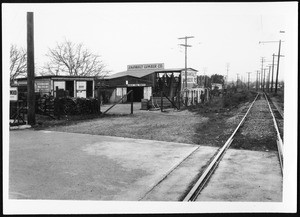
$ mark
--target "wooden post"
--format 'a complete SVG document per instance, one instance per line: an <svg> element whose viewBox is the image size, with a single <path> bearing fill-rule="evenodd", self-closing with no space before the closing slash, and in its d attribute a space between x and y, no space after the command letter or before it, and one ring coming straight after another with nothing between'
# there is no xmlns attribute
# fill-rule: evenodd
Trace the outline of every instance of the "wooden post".
<svg viewBox="0 0 300 217"><path fill-rule="evenodd" d="M180 109L180 90L179 92L178 90L177 95L178 109L179 111Z"/></svg>
<svg viewBox="0 0 300 217"><path fill-rule="evenodd" d="M33 16L33 12L27 12L27 101L28 107L27 120L29 125L35 125L35 101L34 72L34 29Z"/></svg>
<svg viewBox="0 0 300 217"><path fill-rule="evenodd" d="M133 90L131 93L131 114L133 114Z"/></svg>
<svg viewBox="0 0 300 217"><path fill-rule="evenodd" d="M187 107L188 105L188 90L186 88L185 93L185 103Z"/></svg>
<svg viewBox="0 0 300 217"><path fill-rule="evenodd" d="M17 122L19 126L19 101L17 101Z"/></svg>
<svg viewBox="0 0 300 217"><path fill-rule="evenodd" d="M97 91L98 107L98 108L97 112L100 113L101 111L101 95L100 88L98 88Z"/></svg>
<svg viewBox="0 0 300 217"><path fill-rule="evenodd" d="M161 91L161 112L163 112L163 91Z"/></svg>

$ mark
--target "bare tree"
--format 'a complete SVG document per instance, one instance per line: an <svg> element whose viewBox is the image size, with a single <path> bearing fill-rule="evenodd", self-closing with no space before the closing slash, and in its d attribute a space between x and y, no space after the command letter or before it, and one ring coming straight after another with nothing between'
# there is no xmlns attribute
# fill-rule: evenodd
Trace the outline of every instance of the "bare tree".
<svg viewBox="0 0 300 217"><path fill-rule="evenodd" d="M27 54L25 49L21 48L19 48L15 45L11 45L10 50L10 81L12 84L17 77L22 77L26 76L27 70Z"/></svg>
<svg viewBox="0 0 300 217"><path fill-rule="evenodd" d="M82 43L78 44L73 43L70 41L66 40L61 43L57 43L56 48L50 49L46 55L49 59L49 60L44 67L44 71L42 74L60 75L65 74L63 75L78 76L104 76L109 72L105 68L105 66L101 60L99 55L93 53L86 48L84 46Z"/></svg>

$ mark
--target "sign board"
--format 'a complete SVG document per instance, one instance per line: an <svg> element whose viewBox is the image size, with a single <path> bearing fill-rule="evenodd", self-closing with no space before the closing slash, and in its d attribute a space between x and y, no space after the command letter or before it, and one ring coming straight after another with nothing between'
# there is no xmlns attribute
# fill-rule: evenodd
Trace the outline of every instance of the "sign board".
<svg viewBox="0 0 300 217"><path fill-rule="evenodd" d="M143 64L129 65L127 66L127 70L137 70L152 69L164 69L164 63L156 63L154 64Z"/></svg>
<svg viewBox="0 0 300 217"><path fill-rule="evenodd" d="M57 86L59 88L57 89L61 89L65 90L65 81L54 81L54 92L56 89Z"/></svg>
<svg viewBox="0 0 300 217"><path fill-rule="evenodd" d="M48 81L36 81L35 83L36 87L35 85L35 91L38 92L50 92L50 82Z"/></svg>
<svg viewBox="0 0 300 217"><path fill-rule="evenodd" d="M135 87L146 86L146 84L127 84L128 87Z"/></svg>
<svg viewBox="0 0 300 217"><path fill-rule="evenodd" d="M86 90L86 81L78 81L76 82L77 86L76 86L78 91L82 90Z"/></svg>
<svg viewBox="0 0 300 217"><path fill-rule="evenodd" d="M10 87L10 101L18 101L18 91L17 87Z"/></svg>

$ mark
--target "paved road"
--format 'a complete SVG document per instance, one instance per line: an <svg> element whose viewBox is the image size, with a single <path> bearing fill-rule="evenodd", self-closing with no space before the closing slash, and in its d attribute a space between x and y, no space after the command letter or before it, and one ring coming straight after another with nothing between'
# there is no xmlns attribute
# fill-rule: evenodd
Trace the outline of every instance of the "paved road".
<svg viewBox="0 0 300 217"><path fill-rule="evenodd" d="M9 176L9 199L23 199L94 200L131 200L136 201L143 197L149 190L187 156L199 147L195 145L145 140L130 139L126 138L59 132L27 130L20 130L10 131Z"/></svg>

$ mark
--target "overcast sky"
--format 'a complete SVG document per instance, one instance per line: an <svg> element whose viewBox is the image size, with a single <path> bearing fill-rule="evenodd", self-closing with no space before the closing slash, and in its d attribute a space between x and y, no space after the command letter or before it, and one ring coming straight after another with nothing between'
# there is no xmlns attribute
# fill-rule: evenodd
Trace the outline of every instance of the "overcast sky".
<svg viewBox="0 0 300 217"><path fill-rule="evenodd" d="M260 60L262 56L271 61L273 53L278 53L278 42L260 45L258 41L277 41L281 39L285 41L282 45L282 54L287 55L289 51L295 45L292 37L297 29L293 28L296 18L297 4L287 3L150 3L80 4L76 4L10 4L3 5L3 16L4 54L9 53L9 45L14 44L26 48L26 12L34 12L35 62L38 67L42 67L47 60L46 55L48 48L54 48L57 42L62 42L65 38L76 43L82 43L91 50L101 56L108 69L114 73L126 70L128 64L157 63L165 63L165 68L171 68L184 67L184 48L178 44L185 42L178 37L191 36L196 37L188 40L188 44L193 45L188 50L188 66L208 75L216 73L226 75L226 64L229 63L229 80L236 79L237 73L246 78L246 72L252 72L251 79L255 80L256 70L260 70L261 66ZM283 75L289 71L285 56L280 63L280 71L279 78L284 79ZM284 34L278 33L285 30Z"/></svg>

